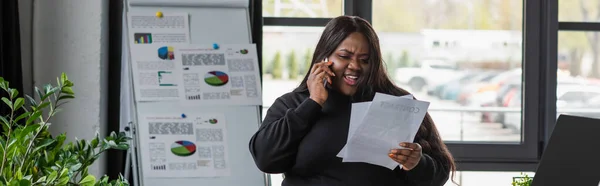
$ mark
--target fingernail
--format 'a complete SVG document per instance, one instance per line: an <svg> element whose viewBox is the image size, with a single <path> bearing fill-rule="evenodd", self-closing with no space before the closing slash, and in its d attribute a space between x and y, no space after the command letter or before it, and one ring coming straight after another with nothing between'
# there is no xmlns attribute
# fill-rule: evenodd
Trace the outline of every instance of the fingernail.
<svg viewBox="0 0 600 186"><path fill-rule="evenodd" d="M407 146L406 143L400 143L400 146L406 147Z"/></svg>
<svg viewBox="0 0 600 186"><path fill-rule="evenodd" d="M394 156L394 154L391 153L387 155L390 157L391 158L395 157Z"/></svg>
<svg viewBox="0 0 600 186"><path fill-rule="evenodd" d="M392 153L398 153L398 151L396 150L391 150Z"/></svg>

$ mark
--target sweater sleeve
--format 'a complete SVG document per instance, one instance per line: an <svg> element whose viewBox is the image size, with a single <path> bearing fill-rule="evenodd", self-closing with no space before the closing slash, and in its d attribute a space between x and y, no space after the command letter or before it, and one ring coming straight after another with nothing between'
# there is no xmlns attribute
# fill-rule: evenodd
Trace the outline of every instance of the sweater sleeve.
<svg viewBox="0 0 600 186"><path fill-rule="evenodd" d="M309 98L305 98L300 104L293 102L299 102L282 96L276 100L268 110L261 126L257 132L251 138L249 144L249 149L258 168L265 173L283 173L290 169L294 164L297 152L298 146L305 135L309 132L311 127L321 110L321 105Z"/></svg>
<svg viewBox="0 0 600 186"><path fill-rule="evenodd" d="M397 168L395 171L403 171L405 172L406 180L413 184L410 185L419 186L439 186L443 185L448 181L449 177L449 167L445 165L440 161L427 154L423 153L419 162L416 167L408 171L404 171L405 170Z"/></svg>

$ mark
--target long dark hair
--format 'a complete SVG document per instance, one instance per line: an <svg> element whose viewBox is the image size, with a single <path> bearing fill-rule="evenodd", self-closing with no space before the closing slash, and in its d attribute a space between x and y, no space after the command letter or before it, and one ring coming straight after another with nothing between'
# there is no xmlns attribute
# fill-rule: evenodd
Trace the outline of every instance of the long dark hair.
<svg viewBox="0 0 600 186"><path fill-rule="evenodd" d="M333 19L327 24L315 49L309 70L315 64L330 56L342 41L351 34L355 32L361 33L366 37L369 44L369 54L368 63L370 66L369 71L363 74L367 78L360 78L357 93L351 98L355 101L371 101L377 92L398 96L409 95L409 92L396 86L389 78L384 67L378 37L370 24L365 20L359 17L353 16L340 16ZM423 152L444 163L452 173L452 182L457 168L451 154L442 140L436 127L429 113L427 113L419 129L415 138L417 143L421 144ZM307 81L310 72L308 72L300 84L294 91L297 92L308 92Z"/></svg>

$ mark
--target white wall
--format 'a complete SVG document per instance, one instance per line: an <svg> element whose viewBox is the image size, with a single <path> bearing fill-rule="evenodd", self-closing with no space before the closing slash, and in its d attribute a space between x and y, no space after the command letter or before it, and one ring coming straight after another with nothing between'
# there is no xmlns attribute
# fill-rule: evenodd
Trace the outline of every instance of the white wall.
<svg viewBox="0 0 600 186"><path fill-rule="evenodd" d="M98 130L104 136L106 125L108 58L108 0L33 0L32 38L33 70L33 84L39 87L49 83L56 83L56 78L64 71L74 83L74 90L76 98L64 106L62 111L52 121L50 131L54 134L66 132L69 139L91 139ZM100 158L89 171L98 177L105 174L104 158ZM26 11L27 2L19 1ZM25 29L28 26L21 26Z"/></svg>
<svg viewBox="0 0 600 186"><path fill-rule="evenodd" d="M31 76L32 72L32 34L33 0L18 0L19 10L19 14L21 34L21 56L22 64L23 82L24 94L31 95L33 91L32 87L33 79L32 81L33 76Z"/></svg>

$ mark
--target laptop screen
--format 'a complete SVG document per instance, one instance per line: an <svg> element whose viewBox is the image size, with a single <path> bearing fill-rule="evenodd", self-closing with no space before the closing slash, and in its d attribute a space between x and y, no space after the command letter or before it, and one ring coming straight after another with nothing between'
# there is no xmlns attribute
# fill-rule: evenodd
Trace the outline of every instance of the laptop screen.
<svg viewBox="0 0 600 186"><path fill-rule="evenodd" d="M540 161L535 174L532 186L564 186L568 185L579 186L600 186L600 171L597 170L600 165L600 136L600 119L596 119L566 115L560 115Z"/></svg>

